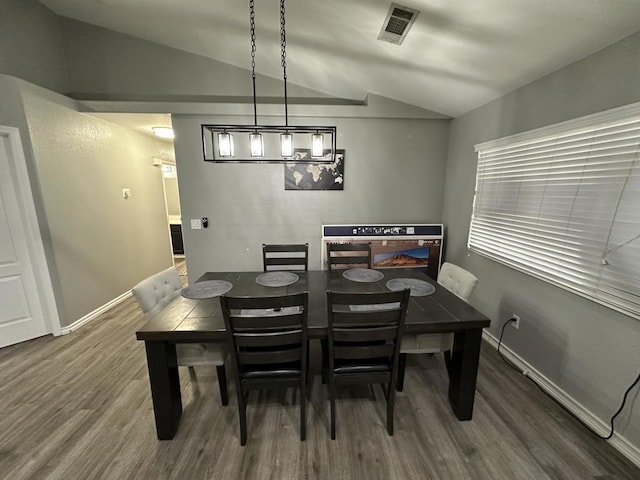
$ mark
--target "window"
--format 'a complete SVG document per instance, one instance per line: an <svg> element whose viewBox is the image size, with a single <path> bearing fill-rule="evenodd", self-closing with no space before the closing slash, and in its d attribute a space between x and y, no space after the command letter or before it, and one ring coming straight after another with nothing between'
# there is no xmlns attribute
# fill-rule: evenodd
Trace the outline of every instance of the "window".
<svg viewBox="0 0 640 480"><path fill-rule="evenodd" d="M636 318L640 318L640 103L517 135L477 145L478 159L475 197L468 241L470 250Z"/></svg>

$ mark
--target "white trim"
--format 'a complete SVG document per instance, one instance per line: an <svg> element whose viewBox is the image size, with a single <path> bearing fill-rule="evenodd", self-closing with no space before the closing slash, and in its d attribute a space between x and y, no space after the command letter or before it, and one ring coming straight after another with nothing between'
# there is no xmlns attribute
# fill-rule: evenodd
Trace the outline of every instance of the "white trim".
<svg viewBox="0 0 640 480"><path fill-rule="evenodd" d="M16 192L24 212L25 218L23 218L27 240L27 245L36 282L45 322L49 332L55 335L61 335L61 326L58 311L39 226L32 191L19 129L15 127L0 126L0 136L7 136L14 161L12 162L16 176Z"/></svg>
<svg viewBox="0 0 640 480"><path fill-rule="evenodd" d="M602 124L635 115L640 115L640 102L619 107L559 123L545 126L540 128L474 145L475 152L482 150L498 148L507 145L511 146L532 140L555 135L559 133L564 133L568 130L578 130L582 128L587 128L592 129L598 124Z"/></svg>
<svg viewBox="0 0 640 480"><path fill-rule="evenodd" d="M100 307L91 312L69 325L62 327L61 335L65 335L77 329L96 318L106 311L119 304L127 299L132 295L131 291L127 291L119 296Z"/></svg>
<svg viewBox="0 0 640 480"><path fill-rule="evenodd" d="M522 374L528 377L541 387L540 388L566 408L592 430L603 436L608 435L611 427L561 389L521 357L508 347L502 344L499 351L522 372ZM637 466L640 467L640 449L631 443L625 438L614 431L614 435L608 442L623 455ZM483 330L483 337L492 347L497 349L498 345L498 339L491 334L487 330Z"/></svg>

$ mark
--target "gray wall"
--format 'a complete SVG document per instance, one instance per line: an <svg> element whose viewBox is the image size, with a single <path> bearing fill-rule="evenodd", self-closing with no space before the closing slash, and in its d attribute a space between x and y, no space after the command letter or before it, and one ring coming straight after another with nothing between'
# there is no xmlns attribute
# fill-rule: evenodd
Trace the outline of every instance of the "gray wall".
<svg viewBox="0 0 640 480"><path fill-rule="evenodd" d="M63 18L65 52L70 65L83 66L70 70L68 90L74 98L95 99L138 99L142 101L221 101L234 96L250 96L252 92L251 77L247 70L200 56L70 19ZM256 80L258 96L282 96L282 84L279 80L258 74ZM325 94L290 83L288 94L293 97L300 96L327 97ZM247 68L251 60L247 48Z"/></svg>
<svg viewBox="0 0 640 480"><path fill-rule="evenodd" d="M20 128L21 135L60 322L63 327L70 324L129 290L137 281L172 264L171 253L160 168L152 166L152 157L161 155L167 144L123 127L78 112L74 101L18 79L0 75L0 124ZM132 197L126 201L122 198L121 188L131 188Z"/></svg>
<svg viewBox="0 0 640 480"><path fill-rule="evenodd" d="M161 168L152 165L152 157L159 157L166 144L151 137L77 111L75 102L41 88L22 82L21 90L49 237L50 251L55 267L58 296L57 301L65 308L61 315L61 325L68 325L126 292L141 279L171 265L172 261L163 190ZM131 188L131 197L125 200L122 195L122 188Z"/></svg>
<svg viewBox="0 0 640 480"><path fill-rule="evenodd" d="M467 254L466 245L473 198L477 159L473 146L478 143L616 107L640 101L640 33L629 37L599 52L458 118L452 122L449 147L443 217L448 231L447 260L460 264L478 276L480 282L470 302L492 319L491 333L498 338L503 323L513 312L521 315L520 330L508 328L503 342L564 392L605 423L618 408L624 392L638 374L638 346L640 342L640 321L621 314L474 254ZM616 422L617 430L636 448L640 448L640 409L628 405Z"/></svg>
<svg viewBox="0 0 640 480"><path fill-rule="evenodd" d="M175 148L189 280L193 281L206 271L245 270L262 270L261 243L310 243L310 268L320 268L321 224L360 223L440 223L441 217L449 120L427 120L327 118L296 119L294 123L337 125L338 134L337 147L345 150L344 191L284 191L284 165L238 164L213 164L202 161L200 123L236 123L251 122L250 118L236 118L181 116L173 115L173 124L176 134ZM204 216L210 219L210 229L190 230L189 219Z"/></svg>
<svg viewBox="0 0 640 480"><path fill-rule="evenodd" d="M61 92L66 88L68 79L66 58L63 49L63 38L62 19L54 13L35 0L0 0L0 73L14 76L42 86L54 91Z"/></svg>

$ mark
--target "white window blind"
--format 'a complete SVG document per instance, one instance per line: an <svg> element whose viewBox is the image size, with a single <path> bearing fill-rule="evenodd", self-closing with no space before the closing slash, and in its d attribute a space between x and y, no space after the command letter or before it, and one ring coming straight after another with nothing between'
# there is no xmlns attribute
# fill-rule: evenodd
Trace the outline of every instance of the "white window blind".
<svg viewBox="0 0 640 480"><path fill-rule="evenodd" d="M640 319L640 104L622 108L476 146L478 161L475 197L468 241L468 249L634 317Z"/></svg>

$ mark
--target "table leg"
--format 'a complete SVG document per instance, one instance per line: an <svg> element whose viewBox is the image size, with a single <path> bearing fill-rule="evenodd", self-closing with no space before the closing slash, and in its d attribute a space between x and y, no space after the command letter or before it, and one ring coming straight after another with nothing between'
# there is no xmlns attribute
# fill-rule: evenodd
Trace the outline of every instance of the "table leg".
<svg viewBox="0 0 640 480"><path fill-rule="evenodd" d="M157 434L158 440L169 440L173 438L177 430L182 412L182 406L175 344L159 341L145 341L148 369Z"/></svg>
<svg viewBox="0 0 640 480"><path fill-rule="evenodd" d="M482 328L460 331L455 333L453 349L447 367L449 375L449 389L448 394L451 407L459 420L472 420L478 366L482 334Z"/></svg>

